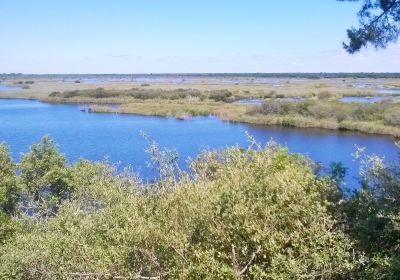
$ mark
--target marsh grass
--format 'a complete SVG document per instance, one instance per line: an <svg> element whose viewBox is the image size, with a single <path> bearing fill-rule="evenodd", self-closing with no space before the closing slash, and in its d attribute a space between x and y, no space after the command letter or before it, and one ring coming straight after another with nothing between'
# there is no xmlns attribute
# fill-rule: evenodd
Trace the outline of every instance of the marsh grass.
<svg viewBox="0 0 400 280"><path fill-rule="evenodd" d="M335 129L356 130L369 133L386 134L400 137L400 104L386 102L370 104L348 104L335 101L309 100L301 102L295 102L279 101L278 100L266 102L260 106L255 106L250 108L247 113L255 122L259 123L276 124L289 126L306 127L318 127L330 129Z"/></svg>
<svg viewBox="0 0 400 280"><path fill-rule="evenodd" d="M155 99L175 100L189 98L197 98L201 100L208 99L216 101L231 102L235 101L233 94L227 90L222 90L202 91L194 89L185 89L181 88L172 90L155 89L147 88L132 88L128 90L107 90L103 88L98 88L94 90L77 90L61 92L54 92L49 95L49 99L57 100L72 101L89 100L87 99L100 100L109 99L120 100L121 103L126 101L128 99L144 100ZM147 85L146 87L151 85Z"/></svg>
<svg viewBox="0 0 400 280"><path fill-rule="evenodd" d="M60 92L54 92L44 101L53 102L76 103L85 103L92 104L92 111L102 113L114 113L148 115L175 117L181 119L193 116L206 116L213 115L227 121L242 122L269 125L276 125L300 127L310 127L330 129L356 130L369 133L384 134L400 137L400 103L383 102L371 104L355 103L344 103L336 100L345 94L337 94L330 91L323 91L309 95L306 99L295 102L286 100L289 96L272 91L265 93L261 90L252 96L265 100L261 106L257 106L242 104L233 104L232 102L238 99L247 98L252 95L245 95L227 90L202 91L190 88L186 89L181 88L170 90L155 89L150 88L134 88L127 90L108 90L101 88L93 90L79 90ZM367 92L358 92L350 96L372 96ZM107 104L121 104L118 109Z"/></svg>

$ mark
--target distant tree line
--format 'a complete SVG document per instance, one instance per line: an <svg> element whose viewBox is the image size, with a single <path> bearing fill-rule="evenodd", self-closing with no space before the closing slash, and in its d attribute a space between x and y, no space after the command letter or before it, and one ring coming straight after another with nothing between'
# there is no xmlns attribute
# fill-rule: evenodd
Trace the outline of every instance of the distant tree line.
<svg viewBox="0 0 400 280"><path fill-rule="evenodd" d="M40 74L36 75L32 74L0 74L0 78L9 78L30 79L49 79L72 80L70 81L89 79L118 79L132 80L139 79L148 79L149 83L153 79L162 77L167 78L229 78L233 79L238 78L299 78L310 79L333 78L400 78L400 73L389 72L385 73L364 72L354 73L328 73L324 72L314 73L299 73L296 72L292 73L205 73L201 74L195 73L146 74Z"/></svg>

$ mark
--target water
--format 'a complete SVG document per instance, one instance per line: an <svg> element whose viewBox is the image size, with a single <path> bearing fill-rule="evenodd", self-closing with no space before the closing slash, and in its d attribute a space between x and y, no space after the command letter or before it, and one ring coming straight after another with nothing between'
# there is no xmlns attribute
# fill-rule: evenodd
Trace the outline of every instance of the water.
<svg viewBox="0 0 400 280"><path fill-rule="evenodd" d="M396 94L394 95L399 94L400 96L400 89L378 89L378 93L383 94Z"/></svg>
<svg viewBox="0 0 400 280"><path fill-rule="evenodd" d="M233 102L236 104L255 105L262 105L262 104L272 100L273 101L277 101L296 102L300 102L304 101L304 98L294 97L286 97L284 98L263 99L241 99L237 101Z"/></svg>
<svg viewBox="0 0 400 280"><path fill-rule="evenodd" d="M360 88L360 89L368 87L368 85L366 84L361 83L358 83L351 85L356 88Z"/></svg>
<svg viewBox="0 0 400 280"><path fill-rule="evenodd" d="M392 102L398 99L395 98L386 96L374 96L370 97L354 96L350 96L346 97L343 97L339 99L340 102L349 103L377 103L386 101L391 102Z"/></svg>
<svg viewBox="0 0 400 280"><path fill-rule="evenodd" d="M92 84L96 84L100 85L109 83L109 81L108 80L104 80L96 78L85 78L81 79L63 79L62 82L72 84L77 82L75 81L79 81L79 83Z"/></svg>
<svg viewBox="0 0 400 280"><path fill-rule="evenodd" d="M294 102L296 103L304 101L306 99L299 97L287 97L279 99L276 100L280 100L288 102Z"/></svg>
<svg viewBox="0 0 400 280"><path fill-rule="evenodd" d="M0 85L0 91L4 91L17 90L21 89L20 87L16 86L1 84Z"/></svg>
<svg viewBox="0 0 400 280"><path fill-rule="evenodd" d="M265 100L259 99L242 99L237 101L236 100L235 104L239 104L254 105L262 105L264 101Z"/></svg>
<svg viewBox="0 0 400 280"><path fill-rule="evenodd" d="M40 140L43 135L50 134L58 144L60 149L68 158L72 162L82 158L93 160L101 160L107 157L110 162L121 162L121 166L131 165L147 179L151 178L152 172L146 167L150 157L144 152L149 143L139 134L143 130L162 146L177 149L181 156L180 165L184 167L187 156L195 157L203 148L220 149L237 144L243 147L247 147L246 130L259 141L265 143L271 139L289 147L291 152L302 153L308 155L314 160L328 166L331 161L341 161L349 170L349 174L346 180L348 186L353 187L357 185L358 164L354 162L351 155L355 150L355 144L362 147L366 147L368 152L385 156L389 160L394 160L397 156L397 149L391 137L372 135L354 132L331 131L319 129L307 129L252 125L224 122L216 118L200 117L182 121L171 118L110 114L93 114L81 112L79 106L75 105L48 104L30 100L8 100L2 99L0 103L0 142L4 141L10 145L14 159L18 159L21 152L27 152L29 145Z"/></svg>

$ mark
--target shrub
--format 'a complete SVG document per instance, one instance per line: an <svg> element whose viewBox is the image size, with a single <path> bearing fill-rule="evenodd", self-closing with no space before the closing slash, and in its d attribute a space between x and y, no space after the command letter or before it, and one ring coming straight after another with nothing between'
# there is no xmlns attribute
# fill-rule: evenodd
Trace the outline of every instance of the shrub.
<svg viewBox="0 0 400 280"><path fill-rule="evenodd" d="M384 115L384 120L385 124L390 125L396 126L400 126L400 111L398 110L393 110L386 112Z"/></svg>
<svg viewBox="0 0 400 280"><path fill-rule="evenodd" d="M264 98L272 98L276 96L276 91L272 90L271 91L263 95Z"/></svg>
<svg viewBox="0 0 400 280"><path fill-rule="evenodd" d="M159 182L144 186L128 173L116 174L116 169L103 163L79 162L71 168L71 183L78 186L67 201L61 204L57 215L44 221L32 221L26 231L16 232L14 242L7 242L0 252L0 277L8 279L74 279L78 278L99 279L127 278L146 279L150 277L168 279L283 279L318 278L323 274L325 279L345 278L353 266L351 255L351 242L339 228L328 210L329 203L327 199L332 191L329 183L315 177L306 159L297 155L290 155L286 149L270 144L265 149L245 151L235 147L221 152L204 152L191 166L191 174L181 174L179 180L170 180L167 172ZM161 151L160 155L165 159L165 153Z"/></svg>
<svg viewBox="0 0 400 280"><path fill-rule="evenodd" d="M264 102L260 107L261 113L266 114L277 114L284 115L288 114L291 110L290 107L292 106L290 102L285 101L273 100L269 100L271 101Z"/></svg>
<svg viewBox="0 0 400 280"><path fill-rule="evenodd" d="M370 156L357 152L361 165L360 172L361 176L362 188L349 198L341 202L340 207L348 234L355 240L356 249L364 255L363 265L359 266L355 273L357 279L397 279L400 274L400 202L400 163L394 163L385 165L382 159L375 155Z"/></svg>
<svg viewBox="0 0 400 280"><path fill-rule="evenodd" d="M17 180L15 172L16 167L11 158L9 152L8 148L5 144L0 144L0 213L12 214L15 210L19 192L17 185Z"/></svg>
<svg viewBox="0 0 400 280"><path fill-rule="evenodd" d="M8 215L4 213L0 212L0 250L3 244L5 244L11 240L15 234L17 230L17 222ZM1 272L0 273L0 277L2 277ZM1 257L1 252L0 255Z"/></svg>
<svg viewBox="0 0 400 280"><path fill-rule="evenodd" d="M318 93L318 99L330 99L336 96L332 93L327 91L323 91L323 92Z"/></svg>
<svg viewBox="0 0 400 280"><path fill-rule="evenodd" d="M30 147L30 151L26 154L22 155L20 164L18 166L20 170L20 182L32 197L36 205L34 211L44 211L44 215L54 215L57 208L57 204L63 199L67 198L70 194L69 177L69 171L66 166L67 162L65 157L59 153L53 141L47 136L44 136L39 144L34 144Z"/></svg>
<svg viewBox="0 0 400 280"><path fill-rule="evenodd" d="M216 101L229 102L233 102L234 100L230 97L232 97L232 93L230 91L226 90L222 90L218 91L214 91L209 94L208 98L213 100Z"/></svg>
<svg viewBox="0 0 400 280"><path fill-rule="evenodd" d="M256 107L252 110L248 110L248 114L252 115L257 114L287 116L285 115L290 115L293 117L300 116L309 117L318 120L333 120L339 123L346 121L357 122L370 122L372 126L377 123L381 122L386 125L395 126L400 126L400 109L399 104L393 103L358 104L348 104L335 101L305 100L301 102L292 102L281 100L269 100L261 106Z"/></svg>

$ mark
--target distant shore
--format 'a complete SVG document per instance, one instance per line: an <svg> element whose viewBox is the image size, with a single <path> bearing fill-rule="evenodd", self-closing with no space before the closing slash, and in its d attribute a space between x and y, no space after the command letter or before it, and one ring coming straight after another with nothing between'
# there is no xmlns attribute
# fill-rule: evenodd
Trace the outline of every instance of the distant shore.
<svg viewBox="0 0 400 280"><path fill-rule="evenodd" d="M24 80L19 76L4 78L1 84L19 86L20 90L0 91L0 98L15 98L34 99L52 103L65 103L90 104L90 112L165 116L183 119L194 116L215 116L227 121L264 125L277 125L307 128L321 128L333 130L349 130L400 137L400 94L400 78L370 78L364 72L365 78L312 78L311 74L293 74L293 78L283 78L277 74L253 74L253 76L226 74L174 74L133 76L131 81L124 76L106 75L71 76L60 76L56 75L44 76L24 76ZM344 103L338 101L344 97L371 98L384 96L398 101L366 104L362 103ZM239 100L256 100L260 104L240 104ZM389 90L390 94L381 93Z"/></svg>

